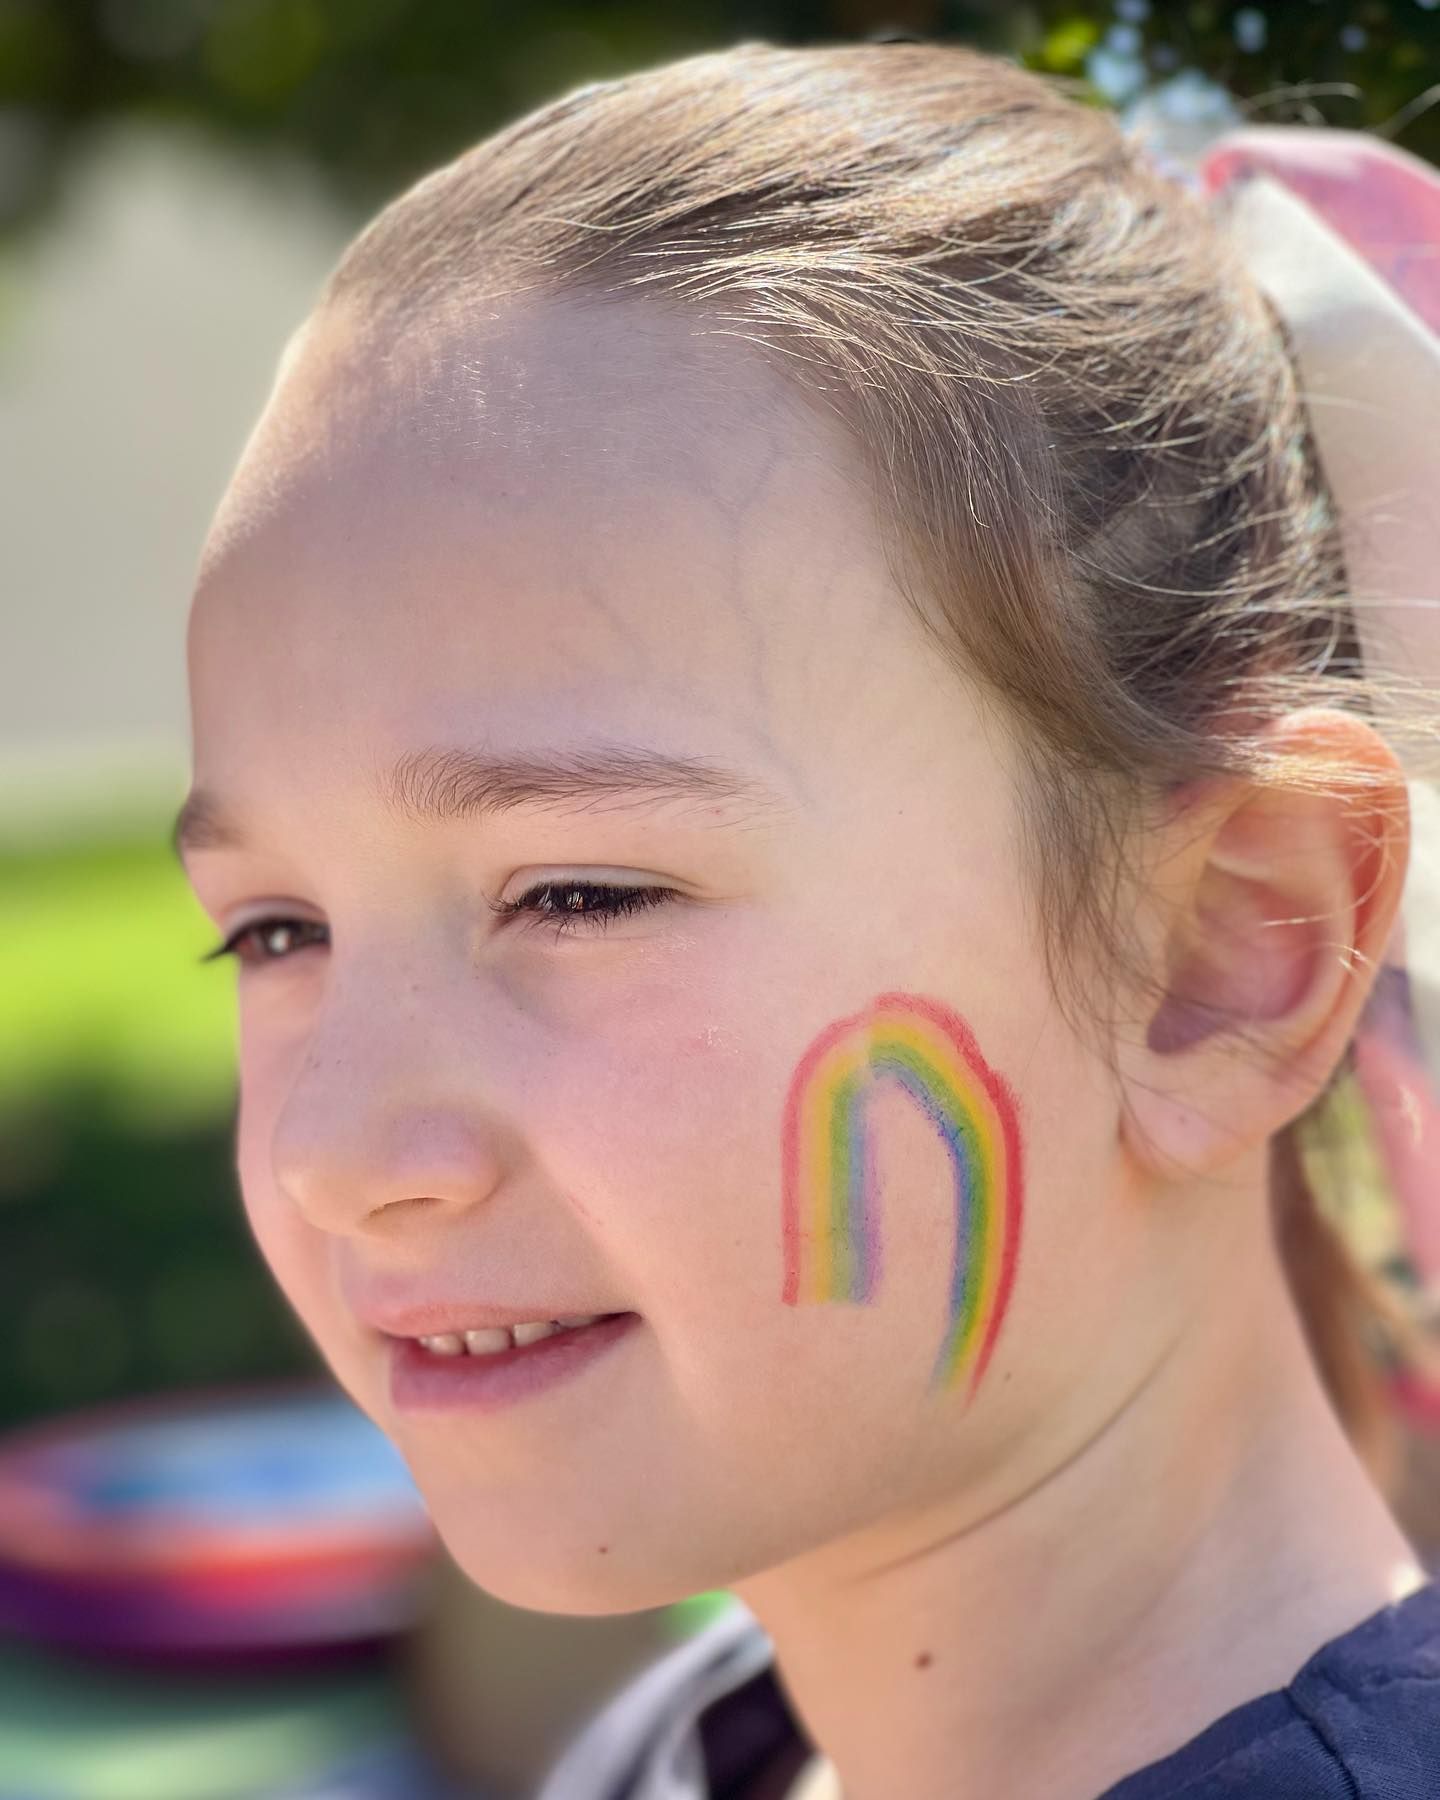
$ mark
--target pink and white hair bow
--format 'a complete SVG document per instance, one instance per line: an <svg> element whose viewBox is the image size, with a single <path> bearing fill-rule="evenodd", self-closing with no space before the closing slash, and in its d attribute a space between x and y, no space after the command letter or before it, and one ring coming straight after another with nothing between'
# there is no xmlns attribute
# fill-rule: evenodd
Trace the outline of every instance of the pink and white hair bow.
<svg viewBox="0 0 1440 1800"><path fill-rule="evenodd" d="M1219 209L1250 271L1286 320L1324 472L1338 507L1357 625L1366 667L1406 676L1414 703L1432 717L1440 698L1440 176L1429 164L1364 133L1329 128L1262 126L1227 131L1211 140L1193 168L1199 186ZM1440 1299L1440 769L1421 732L1407 733L1403 693L1389 718L1410 785L1413 851L1401 916L1355 1036L1353 1068L1371 1120L1413 1270L1432 1311Z"/></svg>

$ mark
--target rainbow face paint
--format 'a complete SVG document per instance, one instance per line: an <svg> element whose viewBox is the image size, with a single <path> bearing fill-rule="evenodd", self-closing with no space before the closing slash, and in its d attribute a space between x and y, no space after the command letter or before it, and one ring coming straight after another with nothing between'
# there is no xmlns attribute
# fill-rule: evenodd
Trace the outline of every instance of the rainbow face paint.
<svg viewBox="0 0 1440 1800"><path fill-rule="evenodd" d="M886 992L862 1011L827 1026L804 1053L790 1085L783 1123L783 1300L788 1304L816 1301L864 1302L874 1297L881 1274L881 1242L874 1146L866 1121L866 1099L883 1083L894 1082L915 1101L949 1151L956 1213L949 1325L932 1370L931 1389L952 1387L968 1374L967 1405L985 1372L1009 1301L1017 1264L1024 1197L1018 1103L1007 1082L987 1065L967 1024L950 1008L916 995Z"/></svg>

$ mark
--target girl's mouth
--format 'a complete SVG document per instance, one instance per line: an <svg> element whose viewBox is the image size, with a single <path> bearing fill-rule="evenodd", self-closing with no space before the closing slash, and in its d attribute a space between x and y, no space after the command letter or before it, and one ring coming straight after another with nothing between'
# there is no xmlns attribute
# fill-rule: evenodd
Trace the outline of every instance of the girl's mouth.
<svg viewBox="0 0 1440 1800"><path fill-rule="evenodd" d="M627 1312L576 1318L573 1322L541 1321L512 1328L493 1327L464 1334L440 1334L426 1339L389 1337L390 1399L397 1411L496 1410L552 1388L593 1362L640 1324L639 1314Z"/></svg>

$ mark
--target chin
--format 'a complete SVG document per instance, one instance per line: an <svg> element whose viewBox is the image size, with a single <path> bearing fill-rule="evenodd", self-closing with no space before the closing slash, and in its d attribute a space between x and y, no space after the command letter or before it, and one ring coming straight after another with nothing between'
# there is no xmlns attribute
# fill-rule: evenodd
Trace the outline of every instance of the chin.
<svg viewBox="0 0 1440 1800"><path fill-rule="evenodd" d="M614 1486L580 1476L571 1484L558 1479L511 1489L421 1465L418 1483L433 1525L454 1565L471 1583L504 1604L540 1613L600 1617L654 1610L732 1585L756 1568L755 1545L736 1532L734 1519L707 1516L702 1505L690 1504L678 1484L647 1482Z"/></svg>
<svg viewBox="0 0 1440 1800"><path fill-rule="evenodd" d="M432 1512L432 1520L449 1556L469 1581L501 1603L533 1612L580 1617L616 1616L651 1610L676 1603L717 1585L696 1574L668 1579L656 1567L643 1541L632 1539L627 1550L566 1537L542 1544L529 1532L522 1541L507 1540L500 1530L482 1535L474 1520L445 1520Z"/></svg>

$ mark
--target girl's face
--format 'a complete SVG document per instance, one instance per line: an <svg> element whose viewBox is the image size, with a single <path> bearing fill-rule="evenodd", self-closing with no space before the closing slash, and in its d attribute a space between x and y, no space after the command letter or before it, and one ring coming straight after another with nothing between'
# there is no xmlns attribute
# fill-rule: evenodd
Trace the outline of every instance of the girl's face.
<svg viewBox="0 0 1440 1800"><path fill-rule="evenodd" d="M238 1163L245 1204L264 1257L337 1378L404 1453L450 1550L479 1584L520 1605L581 1613L654 1605L816 1551L847 1560L893 1554L940 1518L959 1525L1063 1453L1067 1396L1081 1384L1118 1391L1156 1312L1135 1303L1142 1246L1120 1180L1115 1098L1054 1007L1019 874L1010 741L922 637L893 586L850 444L746 346L631 306L550 302L461 327L378 340L335 318L314 327L288 360L206 545L189 640L198 812L186 866L220 933L278 917L295 924L241 941ZM386 1334L482 1326L498 1313L514 1320L629 1313L627 1328L518 1351L474 1385L430 1364L442 1393L418 1400L395 1369L421 1353Z"/></svg>

